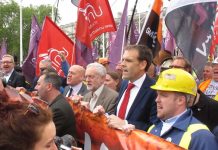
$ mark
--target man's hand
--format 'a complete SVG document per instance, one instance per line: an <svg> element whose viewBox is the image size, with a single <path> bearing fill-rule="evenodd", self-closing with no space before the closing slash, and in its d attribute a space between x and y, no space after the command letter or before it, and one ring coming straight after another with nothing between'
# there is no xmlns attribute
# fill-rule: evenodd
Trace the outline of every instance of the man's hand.
<svg viewBox="0 0 218 150"><path fill-rule="evenodd" d="M74 95L70 97L73 101L74 103L78 103L83 100L83 96L79 95Z"/></svg>
<svg viewBox="0 0 218 150"><path fill-rule="evenodd" d="M135 126L131 124L126 124L128 125L124 125L122 129L122 132L123 130L125 134L128 135L132 132L131 131L135 129Z"/></svg>
<svg viewBox="0 0 218 150"><path fill-rule="evenodd" d="M66 61L66 57L64 53L65 52L58 52L58 54L61 58L62 63L64 61Z"/></svg>
<svg viewBox="0 0 218 150"><path fill-rule="evenodd" d="M80 104L85 107L85 108L90 109L90 107L89 102L81 101L80 100Z"/></svg>
<svg viewBox="0 0 218 150"><path fill-rule="evenodd" d="M93 111L93 113L98 115L105 114L105 108L104 110L103 106L99 105L100 106L96 106Z"/></svg>
<svg viewBox="0 0 218 150"><path fill-rule="evenodd" d="M16 90L20 93L25 93L27 90L23 87L16 87Z"/></svg>
<svg viewBox="0 0 218 150"><path fill-rule="evenodd" d="M118 129L122 130L125 125L126 125L126 121L121 119L118 117L114 115L110 115L109 117L108 115L107 122L109 127Z"/></svg>

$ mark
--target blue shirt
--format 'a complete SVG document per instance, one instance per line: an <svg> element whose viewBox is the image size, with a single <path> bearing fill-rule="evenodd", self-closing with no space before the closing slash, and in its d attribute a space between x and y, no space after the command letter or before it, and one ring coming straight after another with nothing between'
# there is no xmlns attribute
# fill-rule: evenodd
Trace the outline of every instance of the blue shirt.
<svg viewBox="0 0 218 150"><path fill-rule="evenodd" d="M161 131L163 124L160 120L150 132L151 133L173 143L177 145L179 145L179 144L184 133L186 132L189 125L194 124L202 124L202 123L192 116L192 112L189 108L185 113L181 115L171 127L170 129L163 134L161 136ZM188 149L191 150L218 150L218 143L217 143L214 135L208 130L198 130L191 135L191 141Z"/></svg>

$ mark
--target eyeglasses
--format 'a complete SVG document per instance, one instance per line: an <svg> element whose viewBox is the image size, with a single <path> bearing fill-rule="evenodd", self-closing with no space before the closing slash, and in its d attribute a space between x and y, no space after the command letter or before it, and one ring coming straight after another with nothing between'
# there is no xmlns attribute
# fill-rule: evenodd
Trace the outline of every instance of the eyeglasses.
<svg viewBox="0 0 218 150"><path fill-rule="evenodd" d="M9 64L14 62L8 61L3 61L0 63L5 64Z"/></svg>
<svg viewBox="0 0 218 150"><path fill-rule="evenodd" d="M38 114L40 113L38 108L37 108L36 104L31 103L31 104L28 105L27 109L24 114L25 115L27 115L28 112L30 112L36 115L40 115Z"/></svg>

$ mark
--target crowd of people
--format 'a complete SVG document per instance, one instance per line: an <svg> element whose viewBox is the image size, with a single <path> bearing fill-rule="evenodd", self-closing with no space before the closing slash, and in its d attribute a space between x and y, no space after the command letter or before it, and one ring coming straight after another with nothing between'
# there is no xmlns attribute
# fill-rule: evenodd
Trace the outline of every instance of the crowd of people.
<svg viewBox="0 0 218 150"><path fill-rule="evenodd" d="M92 112L97 113L107 113L107 123L109 127L122 130L126 132L136 129L142 130L158 136L165 139L186 149L196 150L197 149L218 149L218 119L215 117L218 112L218 59L206 64L202 76L202 80L197 80L193 74L192 66L185 58L168 56L164 58L159 64L155 63L151 51L148 47L140 45L129 45L125 47L121 62L117 66L116 70L110 70L108 65L110 61L106 59L99 59L99 61L89 64L85 68L78 65L69 66L64 56L60 53L62 60L62 69L66 77L60 77L52 67L52 62L48 59L42 60L39 65L40 71L40 76L35 77L31 86L27 86L23 75L14 70L15 65L13 56L7 54L2 57L1 64L2 78L4 83L8 86L21 90L35 91L40 99L47 103L48 108L42 108L37 105L18 102L4 102L0 100L0 149L14 149L20 150L33 149L52 150L57 149L54 141L56 136L70 135L76 139L76 124L74 112L67 100L67 96L74 100L80 100L81 104ZM126 128L129 123L131 128Z"/></svg>

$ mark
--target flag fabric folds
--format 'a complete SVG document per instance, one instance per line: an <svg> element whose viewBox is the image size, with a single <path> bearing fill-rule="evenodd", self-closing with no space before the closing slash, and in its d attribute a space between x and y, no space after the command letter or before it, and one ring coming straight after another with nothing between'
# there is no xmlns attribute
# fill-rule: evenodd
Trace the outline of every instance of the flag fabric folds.
<svg viewBox="0 0 218 150"><path fill-rule="evenodd" d="M136 27L134 20L133 19L131 27L130 40L130 44L136 44L138 40L139 36L139 33Z"/></svg>
<svg viewBox="0 0 218 150"><path fill-rule="evenodd" d="M213 33L212 41L210 49L210 54L209 58L212 59L209 61L213 61L212 60L214 56L217 57L217 54L215 53L216 45L218 45L218 12L217 14L218 10L218 5L216 9L216 14L214 26Z"/></svg>
<svg viewBox="0 0 218 150"><path fill-rule="evenodd" d="M111 43L109 54L109 68L114 71L117 65L121 59L123 51L124 46L125 46L127 41L126 34L127 23L128 4L128 0L126 0L125 6L124 7L123 14L122 14L118 30L117 29L116 37L113 43Z"/></svg>
<svg viewBox="0 0 218 150"><path fill-rule="evenodd" d="M204 66L207 61L210 47L211 43L213 28L213 23L216 12L217 0L174 0L171 1L167 10L165 21L168 29L172 34L175 38L177 46L181 49L184 57L189 60L192 66L196 72L199 78L201 78L202 71Z"/></svg>
<svg viewBox="0 0 218 150"><path fill-rule="evenodd" d="M164 50L165 50L171 53L172 55L174 53L174 49L176 48L175 40L172 34L167 30L166 36L164 40Z"/></svg>
<svg viewBox="0 0 218 150"><path fill-rule="evenodd" d="M92 50L92 46L91 43L96 37L105 32L111 32L116 30L116 26L113 17L108 1L109 0L94 0L96 1L90 0L80 0L78 10L78 18L76 28L76 32L75 36L76 40L75 44L76 54L76 64L78 64L85 67L88 64L93 62Z"/></svg>
<svg viewBox="0 0 218 150"><path fill-rule="evenodd" d="M36 17L34 16L33 15L32 19L30 35L29 46L28 54L22 66L22 70L26 80L28 83L32 84L33 81L35 76L36 65L37 53L38 45L41 33L41 29L39 25Z"/></svg>
<svg viewBox="0 0 218 150"><path fill-rule="evenodd" d="M64 53L66 57L66 59L70 65L75 64L75 57L74 44L70 38L48 17L46 17L44 23L43 29L42 30L41 37L39 43L37 56L37 63L36 72L38 76L39 74L39 63L41 60L49 58L52 62L52 65L53 67L57 72L60 76L64 76L64 74L62 70L61 69L61 57L57 54L60 52Z"/></svg>
<svg viewBox="0 0 218 150"><path fill-rule="evenodd" d="M148 46L152 51L154 57L156 56L161 48L162 38L162 22L160 17L161 9L163 4L162 0L154 0L153 6L152 7L146 18L141 32L138 40L137 44L140 44Z"/></svg>
<svg viewBox="0 0 218 150"><path fill-rule="evenodd" d="M82 43L76 38L75 42L75 46L76 52L75 50L76 56L76 64L80 65L84 67L86 67L89 63L93 63L94 61L92 54L92 50L91 49L93 48L88 48L87 46Z"/></svg>
<svg viewBox="0 0 218 150"><path fill-rule="evenodd" d="M3 55L7 54L7 46L6 39L4 37L1 44L0 58L0 60L1 60L3 56Z"/></svg>
<svg viewBox="0 0 218 150"><path fill-rule="evenodd" d="M96 37L105 32L111 32L116 30L116 26L113 17L108 0L80 0L78 10L78 17L76 29L76 38L82 43L89 48L91 48L91 43Z"/></svg>

